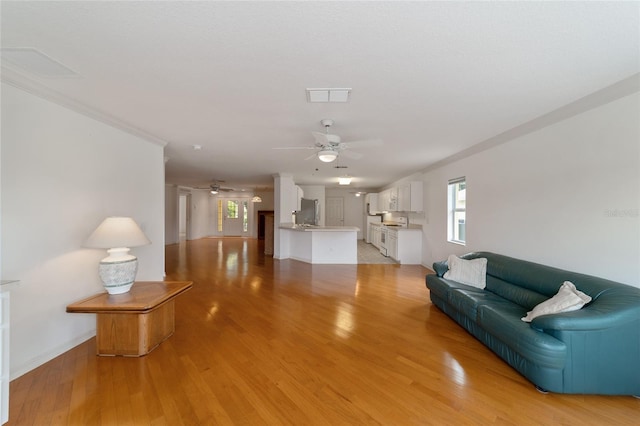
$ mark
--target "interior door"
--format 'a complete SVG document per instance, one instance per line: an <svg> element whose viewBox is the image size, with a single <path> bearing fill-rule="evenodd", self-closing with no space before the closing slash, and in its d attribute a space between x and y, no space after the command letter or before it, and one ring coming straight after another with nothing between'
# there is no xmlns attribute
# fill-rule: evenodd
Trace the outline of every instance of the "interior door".
<svg viewBox="0 0 640 426"><path fill-rule="evenodd" d="M248 235L248 203L246 200L226 198L221 200L222 204L223 228L223 236L243 236Z"/></svg>
<svg viewBox="0 0 640 426"><path fill-rule="evenodd" d="M325 221L327 226L344 226L344 201L343 197L326 197L325 201L326 203L326 208L325 212L326 216Z"/></svg>

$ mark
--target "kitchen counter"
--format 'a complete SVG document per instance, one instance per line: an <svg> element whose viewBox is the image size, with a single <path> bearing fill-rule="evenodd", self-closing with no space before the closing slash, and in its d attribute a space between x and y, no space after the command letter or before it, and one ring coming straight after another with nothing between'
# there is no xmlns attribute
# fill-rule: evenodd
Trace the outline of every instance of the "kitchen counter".
<svg viewBox="0 0 640 426"><path fill-rule="evenodd" d="M405 225L392 225L380 222L372 222L369 224L378 227L384 227L391 230L391 229L402 230L407 230L415 229L422 230L422 226L420 225L413 224Z"/></svg>
<svg viewBox="0 0 640 426"><path fill-rule="evenodd" d="M422 260L422 225L398 225L394 223L371 223L373 237L371 239L372 244L383 253L395 260L401 264L421 264Z"/></svg>
<svg viewBox="0 0 640 426"><path fill-rule="evenodd" d="M358 232L360 229L354 226L329 226L307 225L281 224L280 227L281 229L285 229L302 232L336 232L353 231Z"/></svg>
<svg viewBox="0 0 640 426"><path fill-rule="evenodd" d="M357 264L357 234L360 228L352 226L304 226L284 223L279 226L281 231L280 250L280 259L292 259L315 264Z"/></svg>

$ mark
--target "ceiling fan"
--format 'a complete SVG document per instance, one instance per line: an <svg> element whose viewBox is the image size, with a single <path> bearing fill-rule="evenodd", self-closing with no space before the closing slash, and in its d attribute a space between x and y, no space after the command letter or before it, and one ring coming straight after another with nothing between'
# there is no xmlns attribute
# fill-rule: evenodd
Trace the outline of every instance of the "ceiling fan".
<svg viewBox="0 0 640 426"><path fill-rule="evenodd" d="M311 132L315 140L314 146L298 147L278 147L272 149L313 149L318 151L305 159L307 160L317 156L320 161L327 162L331 162L337 159L339 155L343 155L348 158L356 159L360 159L363 155L359 153L348 150L354 147L362 147L381 146L384 142L380 139L361 140L348 142L342 142L340 136L329 133L329 128L334 124L334 120L330 119L323 119L321 122L325 129L325 133L317 132Z"/></svg>
<svg viewBox="0 0 640 426"><path fill-rule="evenodd" d="M197 187L194 189L207 189L211 191L211 194L217 194L220 192L232 192L236 190L232 188L222 187L221 188L220 184L226 182L223 180L216 180L212 183L208 185L210 186L206 187Z"/></svg>

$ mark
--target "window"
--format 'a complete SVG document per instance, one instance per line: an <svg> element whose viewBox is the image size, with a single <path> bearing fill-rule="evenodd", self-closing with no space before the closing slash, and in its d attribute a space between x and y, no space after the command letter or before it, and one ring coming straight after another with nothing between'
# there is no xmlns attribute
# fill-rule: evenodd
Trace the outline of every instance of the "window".
<svg viewBox="0 0 640 426"><path fill-rule="evenodd" d="M465 177L450 180L448 186L448 241L465 245L466 239L466 181Z"/></svg>
<svg viewBox="0 0 640 426"><path fill-rule="evenodd" d="M245 234L248 230L248 203L247 201L243 201L242 203L243 207L243 232L245 232Z"/></svg>
<svg viewBox="0 0 640 426"><path fill-rule="evenodd" d="M232 200L228 200L227 203L227 216L225 216L229 219L238 219L238 209L239 205L238 201Z"/></svg>

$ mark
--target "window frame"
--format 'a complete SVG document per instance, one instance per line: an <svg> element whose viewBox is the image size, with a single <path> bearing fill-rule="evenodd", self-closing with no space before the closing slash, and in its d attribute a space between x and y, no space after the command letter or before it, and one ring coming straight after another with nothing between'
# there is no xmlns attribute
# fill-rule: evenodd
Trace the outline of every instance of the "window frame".
<svg viewBox="0 0 640 426"><path fill-rule="evenodd" d="M467 184L465 176L449 180L447 190L447 241L451 243L462 245L466 245L466 226L467 222L466 217L466 188ZM463 224L462 233L459 226L461 212L463 217ZM465 198L460 198L461 194ZM462 200L462 205L459 204Z"/></svg>

